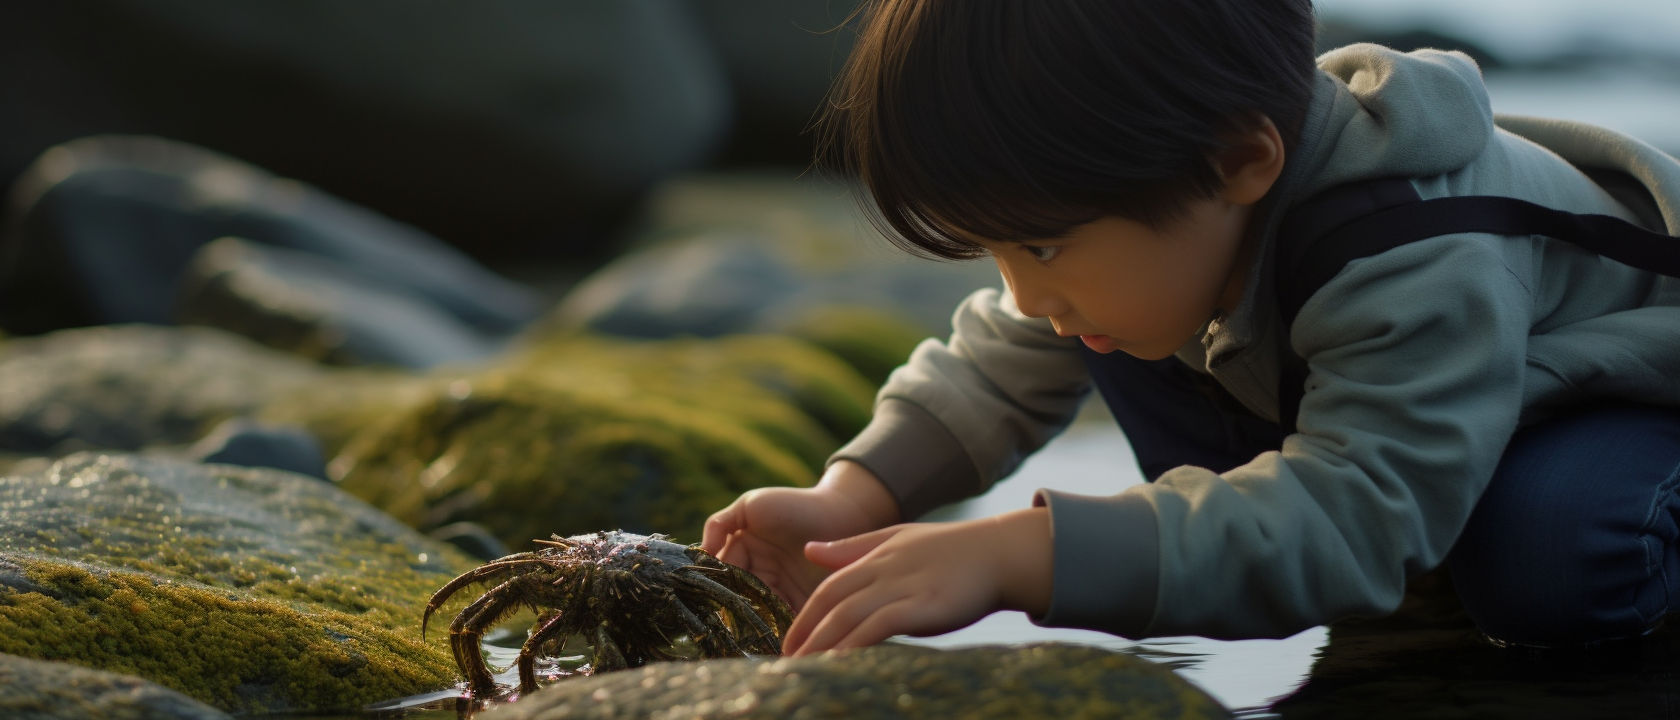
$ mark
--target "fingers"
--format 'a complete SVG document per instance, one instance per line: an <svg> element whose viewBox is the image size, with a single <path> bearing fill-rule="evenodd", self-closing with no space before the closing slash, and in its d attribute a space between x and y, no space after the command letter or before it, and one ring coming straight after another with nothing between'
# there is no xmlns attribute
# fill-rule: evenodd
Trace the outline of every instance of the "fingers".
<svg viewBox="0 0 1680 720"><path fill-rule="evenodd" d="M901 524L852 537L829 542L807 542L804 548L804 556L815 564L833 570L838 570L853 563L910 526Z"/></svg>
<svg viewBox="0 0 1680 720"><path fill-rule="evenodd" d="M886 607L908 599L893 593L863 592L845 598L817 622L808 635L800 638L791 655L798 657L837 648L841 640L854 634ZM897 633L888 627L887 617L868 623L870 632L887 632L873 642L877 642ZM789 640L795 639L790 629Z"/></svg>
<svg viewBox="0 0 1680 720"><path fill-rule="evenodd" d="M854 596L873 582L876 575L872 572L858 572L856 568L851 571L843 571L830 576L819 585L799 612L784 638L783 654L797 653L817 628L844 605L851 603L850 607L855 611L859 604L867 601L855 600Z"/></svg>
<svg viewBox="0 0 1680 720"><path fill-rule="evenodd" d="M709 517L704 526L701 544L705 551L721 558L725 545L731 534L741 527L741 517L744 503L738 500Z"/></svg>
<svg viewBox="0 0 1680 720"><path fill-rule="evenodd" d="M937 627L938 618L932 616L928 604L910 597L906 597L886 604L870 615L830 647L822 647L815 636L805 647L806 654L830 649L841 650L874 645L900 634L921 635L937 634L951 628Z"/></svg>

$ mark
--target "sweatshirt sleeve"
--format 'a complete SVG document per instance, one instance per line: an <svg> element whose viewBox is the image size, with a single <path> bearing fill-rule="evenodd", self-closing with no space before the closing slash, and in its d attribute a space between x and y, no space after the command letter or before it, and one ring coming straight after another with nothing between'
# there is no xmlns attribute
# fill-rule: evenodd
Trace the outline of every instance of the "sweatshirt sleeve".
<svg viewBox="0 0 1680 720"><path fill-rule="evenodd" d="M868 427L829 459L857 461L879 476L899 503L902 516L908 521L944 504L980 494L1017 468L1024 456L1041 447L1071 421L1090 388L1089 377L1078 351L1078 339L1059 337L1047 320L1022 316L1009 293L989 288L972 293L955 311L950 341L926 340L915 349L907 363L894 371L878 394L875 415Z"/></svg>
<svg viewBox="0 0 1680 720"><path fill-rule="evenodd" d="M1051 507L1055 554L1052 606L1040 624L1096 629L1132 637L1192 634L1216 638L1282 637L1341 617L1386 615L1399 605L1407 577L1438 565L1457 538L1518 423L1531 301L1528 290L1504 264L1494 235L1468 234L1431 239L1352 263L1310 300L1299 314L1291 340L1311 368L1296 434L1288 436L1281 447L1222 475L1187 465L1111 498L1041 492L1036 502ZM1154 531L1154 541L1136 538L1138 527Z"/></svg>

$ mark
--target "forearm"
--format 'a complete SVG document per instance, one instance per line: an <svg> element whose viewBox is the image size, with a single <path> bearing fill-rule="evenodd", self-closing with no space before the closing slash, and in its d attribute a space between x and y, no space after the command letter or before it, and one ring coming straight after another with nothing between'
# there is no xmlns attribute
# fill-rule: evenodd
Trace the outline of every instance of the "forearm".
<svg viewBox="0 0 1680 720"><path fill-rule="evenodd" d="M966 299L953 318L953 333L948 342L925 341L891 377L879 393L874 421L832 457L856 461L874 470L897 499L903 519L913 519L938 506L982 493L1069 423L1090 386L1076 340L1059 337L1047 321L1021 316L1008 295L985 289Z"/></svg>
<svg viewBox="0 0 1680 720"><path fill-rule="evenodd" d="M1048 610L1053 588L1053 556L1050 517L1048 508L1034 507L971 521L986 551L996 562L1000 609L1023 611L1031 616L1043 616Z"/></svg>
<svg viewBox="0 0 1680 720"><path fill-rule="evenodd" d="M815 492L832 496L847 506L856 510L858 516L867 527L859 532L865 532L895 524L902 520L898 503L881 480L863 465L847 460L839 460L830 465L815 488Z"/></svg>

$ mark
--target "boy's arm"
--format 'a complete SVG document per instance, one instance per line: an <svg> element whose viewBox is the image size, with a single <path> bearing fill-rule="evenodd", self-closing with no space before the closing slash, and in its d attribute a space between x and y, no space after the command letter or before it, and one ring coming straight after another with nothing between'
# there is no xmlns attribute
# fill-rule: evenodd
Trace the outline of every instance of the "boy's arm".
<svg viewBox="0 0 1680 720"><path fill-rule="evenodd" d="M1024 317L1008 293L986 288L969 296L955 311L950 342L923 341L906 364L895 371L877 396L875 415L869 426L830 459L857 461L878 476L897 500L905 520L911 520L940 505L982 493L1069 424L1091 386L1075 338L1058 337L1047 320Z"/></svg>

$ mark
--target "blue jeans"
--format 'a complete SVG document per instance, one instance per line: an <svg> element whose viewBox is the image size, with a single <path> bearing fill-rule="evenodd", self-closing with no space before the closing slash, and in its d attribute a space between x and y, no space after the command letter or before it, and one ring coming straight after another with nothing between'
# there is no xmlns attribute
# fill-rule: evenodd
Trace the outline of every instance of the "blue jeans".
<svg viewBox="0 0 1680 720"><path fill-rule="evenodd" d="M1649 633L1675 605L1672 595L1680 585L1680 408L1602 401L1577 407L1516 432L1447 561L1456 591L1473 621L1492 638L1523 645L1574 646ZM1119 352L1101 355L1085 350L1085 359L1097 387L1132 444L1145 477L1152 479L1175 466L1189 464L1224 472L1282 444L1282 429L1247 412L1209 380L1172 358L1146 362Z"/></svg>

